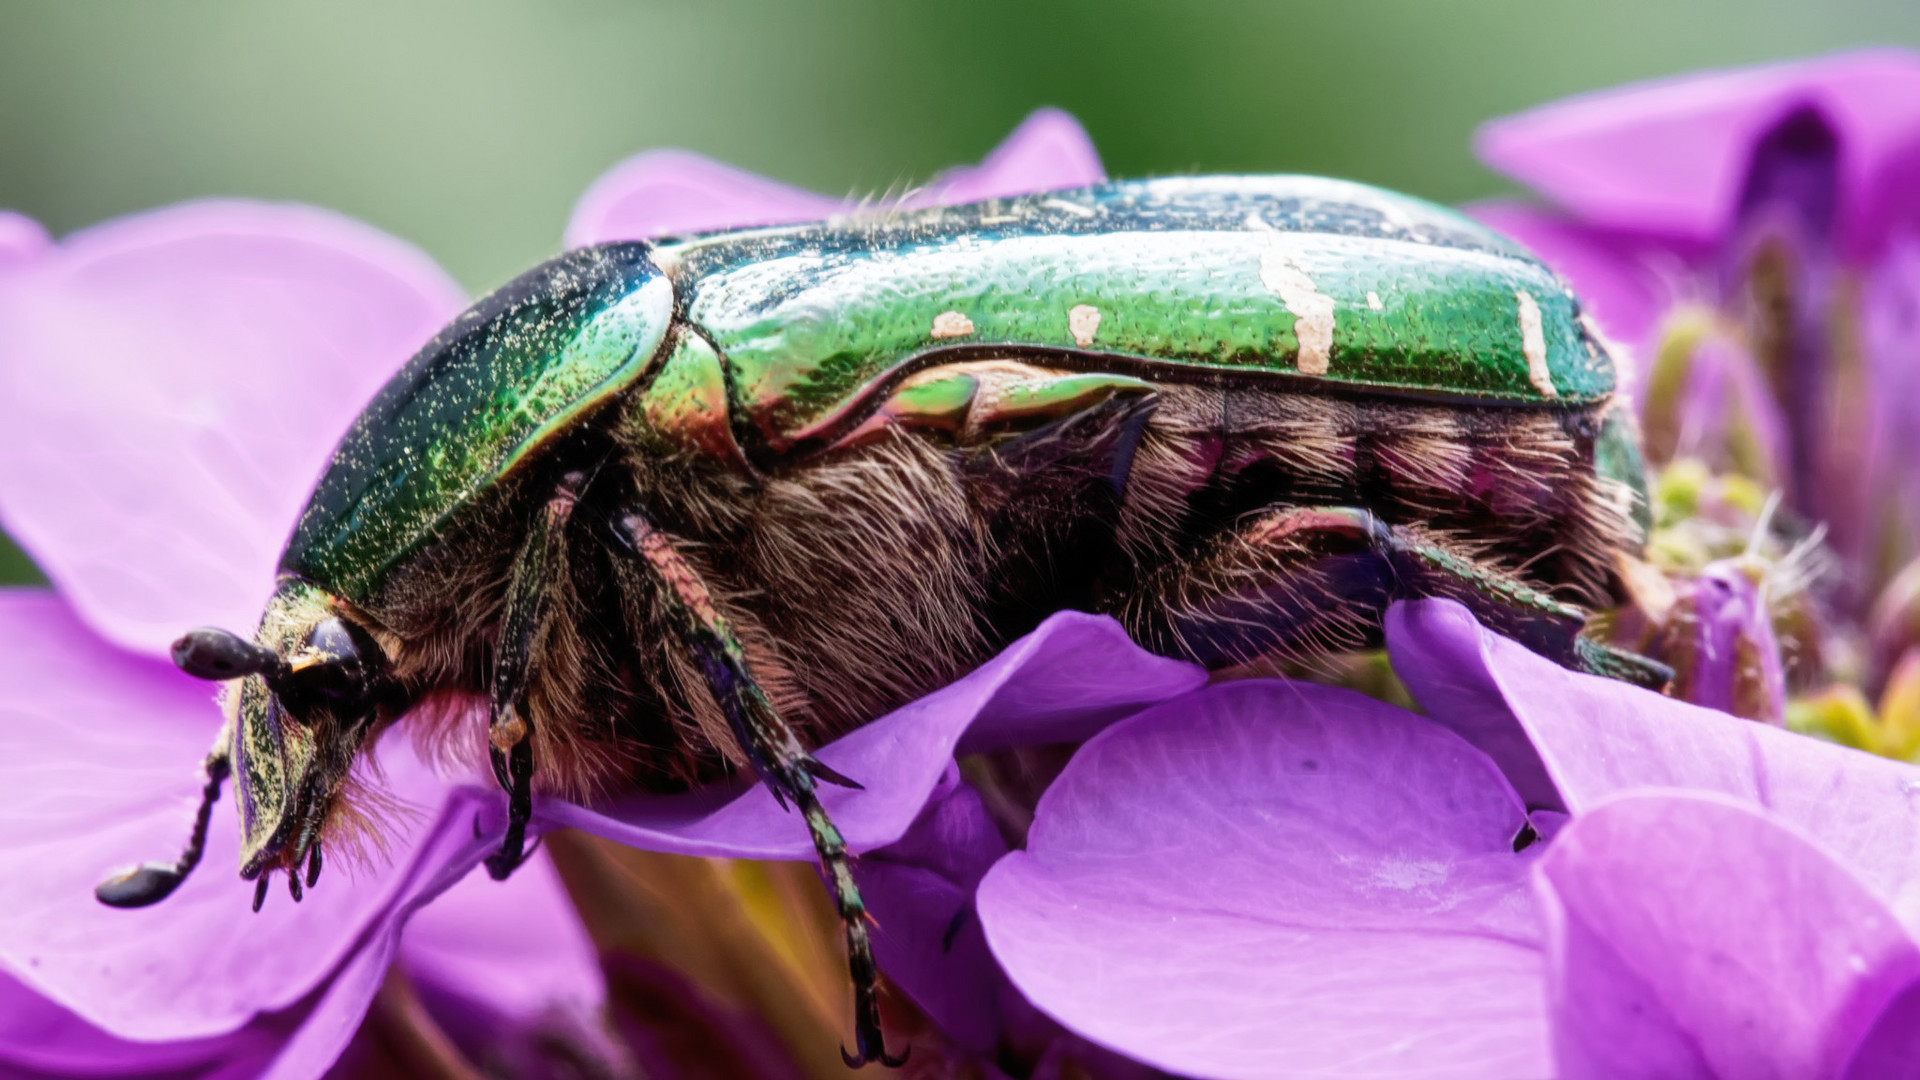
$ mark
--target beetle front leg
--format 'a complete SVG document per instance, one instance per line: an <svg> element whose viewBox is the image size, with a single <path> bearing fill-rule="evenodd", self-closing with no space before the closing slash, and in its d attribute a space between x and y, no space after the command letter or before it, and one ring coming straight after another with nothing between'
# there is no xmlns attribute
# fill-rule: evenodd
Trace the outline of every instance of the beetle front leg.
<svg viewBox="0 0 1920 1080"><path fill-rule="evenodd" d="M1376 641L1381 613L1393 600L1442 596L1465 603L1485 625L1571 668L1659 689L1672 675L1663 665L1581 636L1588 617L1582 609L1559 602L1518 577L1478 559L1462 546L1412 527L1386 524L1368 510L1350 507L1290 508L1270 510L1221 538L1212 551L1146 581L1127 600L1121 614L1133 635L1148 647L1218 667L1271 655L1304 654L1365 646Z"/></svg>
<svg viewBox="0 0 1920 1080"><path fill-rule="evenodd" d="M494 880L504 880L524 859L525 828L531 817L531 781L534 770L531 719L525 695L536 670L554 595L566 572L564 531L584 480L583 473L566 473L545 505L515 561L496 648L491 692L489 733L490 757L496 778L509 795L509 821L500 851L486 860L487 871Z"/></svg>
<svg viewBox="0 0 1920 1080"><path fill-rule="evenodd" d="M887 1054L880 1025L877 977L867 926L867 913L851 869L851 857L844 840L817 798L817 781L859 787L815 759L776 710L747 668L745 652L697 572L675 549L670 539L639 514L628 514L618 524L619 534L644 564L684 646L695 656L711 693L755 769L784 808L789 801L802 812L845 930L849 967L854 988L857 1054L841 1053L850 1068L876 1062L889 1066L903 1065L907 1055Z"/></svg>
<svg viewBox="0 0 1920 1080"><path fill-rule="evenodd" d="M203 769L206 780L189 838L181 854L172 864L148 863L101 883L95 890L96 897L102 904L124 908L144 907L156 903L171 894L197 866L203 854L211 815L225 781L231 774L231 760L227 749L231 727L223 729L215 749L204 762Z"/></svg>

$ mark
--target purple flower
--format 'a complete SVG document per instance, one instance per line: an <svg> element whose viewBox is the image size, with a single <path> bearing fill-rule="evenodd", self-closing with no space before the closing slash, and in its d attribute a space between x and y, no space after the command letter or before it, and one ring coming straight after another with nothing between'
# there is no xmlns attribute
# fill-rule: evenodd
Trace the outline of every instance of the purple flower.
<svg viewBox="0 0 1920 1080"><path fill-rule="evenodd" d="M1784 725L1787 700L1785 671L1767 597L1768 569L1759 559L1725 559L1710 563L1683 585L1661 628L1658 652L1677 669L1670 693L1684 700L1748 719Z"/></svg>
<svg viewBox="0 0 1920 1080"><path fill-rule="evenodd" d="M109 222L54 243L29 219L0 215L0 522L48 575L54 590L0 590L0 672L7 750L0 819L11 826L0 848L0 1064L28 1075L317 1076L336 1061L378 994L425 1005L469 1055L525 1064L535 1035L568 1027L589 1042L603 990L596 961L548 863L537 859L503 888L465 876L499 842L503 801L485 777L439 777L398 734L380 744L373 784L390 796L385 852L334 873L299 906L275 897L258 917L231 876L237 832L228 803L215 808L205 866L163 905L136 911L107 910L90 889L108 870L171 854L184 839L200 785L195 770L221 723L209 692L164 661L169 641L192 625L250 625L269 590L278 549L337 436L389 374L463 304L457 288L420 252L355 222L304 207L204 201ZM1000 663L821 754L863 776L888 778L847 799L827 798L857 849L888 845L922 820L922 835L940 835L966 806L951 764L957 739L1082 738L1117 716L1190 687L1199 676L1181 664L1110 671L1098 688L1021 676L1018 649ZM589 192L568 231L574 241L817 216L841 205L684 155L654 155L623 164ZM947 948L924 912L950 922L988 861L924 843L875 860L874 907L899 925L877 939L883 961L976 1044L995 1022L972 1015L1005 985L975 977L972 993L915 963L982 965L977 928ZM551 804L544 822L580 825L661 850L811 859L805 829L761 791L637 802L617 818ZM1088 140L1065 114L1038 112L980 166L947 174L908 201L951 202L1101 180ZM1117 629L1065 623L1027 645L1042 659L1111 651ZM395 959L411 984L381 990ZM914 708L946 718L916 725Z"/></svg>
<svg viewBox="0 0 1920 1080"><path fill-rule="evenodd" d="M1088 743L1041 800L1027 850L1001 858L979 887L978 906L993 953L1033 1003L1085 1037L1172 1072L1198 1077L1373 1076L1865 1076L1915 1050L1920 982L1920 833L1913 828L1920 770L1563 669L1479 628L1458 604L1429 601L1395 607L1388 626L1395 667L1432 720L1342 690L1265 680L1216 685L1122 721Z"/></svg>
<svg viewBox="0 0 1920 1080"><path fill-rule="evenodd" d="M1549 198L1553 211L1502 202L1476 208L1478 216L1532 247L1571 281L1607 331L1637 352L1649 449L1656 460L1695 455L1785 489L1789 504L1808 520L1822 522L1856 574L1853 604L1863 610L1876 586L1916 553L1920 478L1920 255L1920 56L1902 51L1872 51L1750 69L1695 75L1574 98L1488 124L1477 141L1482 159Z"/></svg>

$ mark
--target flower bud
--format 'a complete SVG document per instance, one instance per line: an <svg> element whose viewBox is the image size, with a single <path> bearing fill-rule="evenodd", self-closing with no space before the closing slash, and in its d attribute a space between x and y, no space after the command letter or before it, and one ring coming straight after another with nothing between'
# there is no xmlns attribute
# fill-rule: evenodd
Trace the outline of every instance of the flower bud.
<svg viewBox="0 0 1920 1080"><path fill-rule="evenodd" d="M1671 611L1656 640L1656 655L1676 670L1671 692L1683 700L1777 726L1785 723L1786 687L1781 655L1766 597L1764 565L1753 559L1723 559L1708 565L1696 578L1681 585Z"/></svg>

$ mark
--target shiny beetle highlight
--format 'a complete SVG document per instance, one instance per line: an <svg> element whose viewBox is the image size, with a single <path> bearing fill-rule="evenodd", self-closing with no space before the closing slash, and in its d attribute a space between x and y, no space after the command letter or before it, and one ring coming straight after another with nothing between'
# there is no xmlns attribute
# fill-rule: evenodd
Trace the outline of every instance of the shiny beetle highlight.
<svg viewBox="0 0 1920 1080"><path fill-rule="evenodd" d="M1060 608L1112 612L1145 647L1217 667L1372 644L1393 598L1433 594L1464 600L1486 624L1572 667L1657 686L1666 670L1583 637L1582 607L1611 603L1615 568L1643 543L1645 498L1636 440L1606 353L1563 284L1536 261L1468 219L1430 204L1353 184L1309 178L1228 177L1131 182L963 206L579 249L543 265L473 306L399 372L343 439L283 553L280 584L252 641L214 629L181 638L174 659L190 674L229 681L229 722L206 763L206 798L186 852L101 885L102 901L134 907L162 899L194 866L221 781L236 775L246 879L284 871L295 899L318 878L323 850L353 821L348 774L355 757L384 726L468 715L459 702L488 702L490 758L512 808L506 843L487 868L502 878L520 861L533 791L683 790L749 765L806 819L843 920L856 992L857 1064L884 1060L864 911L843 842L816 799L816 782L844 783L806 749L954 679Z"/></svg>

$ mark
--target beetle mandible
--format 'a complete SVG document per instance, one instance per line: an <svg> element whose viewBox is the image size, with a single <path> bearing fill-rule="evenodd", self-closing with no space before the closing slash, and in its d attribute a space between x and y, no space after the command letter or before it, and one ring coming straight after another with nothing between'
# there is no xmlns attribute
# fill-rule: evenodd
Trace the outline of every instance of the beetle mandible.
<svg viewBox="0 0 1920 1080"><path fill-rule="evenodd" d="M223 780L237 776L244 878L257 881L256 908L277 869L297 899L355 819L348 776L356 756L388 724L450 724L487 702L489 759L510 803L507 838L486 867L501 879L522 859L533 793L687 789L748 766L805 818L843 923L856 996L857 1051L848 1063L897 1062L882 1043L865 914L844 843L815 795L818 782L846 784L808 749L960 676L1057 609L1113 613L1143 647L1217 668L1376 644L1384 607L1401 596L1453 596L1491 627L1571 667L1657 687L1669 672L1583 635L1585 608L1612 602L1616 566L1645 542L1645 493L1636 435L1605 348L1563 283L1530 256L1454 211L1361 185L1303 176L1138 181L912 212L867 212L813 224L594 246L565 253L479 301L416 355L373 400L339 445L283 552L278 586L252 639L204 628L174 644L180 668L228 684L227 723L205 763L205 795L186 851L103 883L99 899L123 907L160 901L193 869Z"/></svg>

